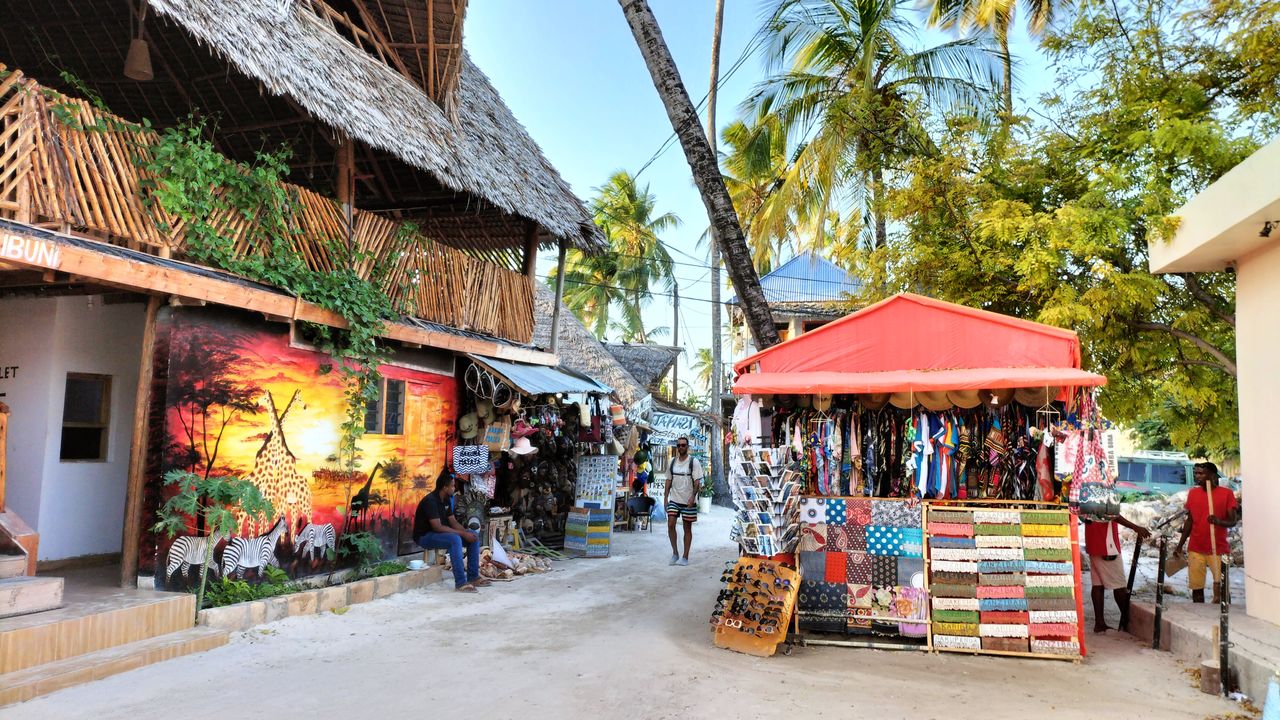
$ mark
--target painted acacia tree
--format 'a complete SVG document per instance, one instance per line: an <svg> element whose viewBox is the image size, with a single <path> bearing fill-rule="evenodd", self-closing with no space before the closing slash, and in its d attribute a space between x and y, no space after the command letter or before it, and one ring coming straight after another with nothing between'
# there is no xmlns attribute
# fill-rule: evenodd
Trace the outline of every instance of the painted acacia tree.
<svg viewBox="0 0 1280 720"><path fill-rule="evenodd" d="M645 0L618 0L636 40L676 134L680 141L706 208L729 274L757 348L764 348L778 343L778 335L736 213L721 176L716 156L706 138L695 108L690 99L652 11Z"/></svg>

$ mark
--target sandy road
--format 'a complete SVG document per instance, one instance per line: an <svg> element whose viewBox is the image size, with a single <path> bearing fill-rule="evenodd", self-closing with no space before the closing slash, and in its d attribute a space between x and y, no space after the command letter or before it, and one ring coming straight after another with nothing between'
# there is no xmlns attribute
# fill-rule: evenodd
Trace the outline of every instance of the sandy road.
<svg viewBox="0 0 1280 720"><path fill-rule="evenodd" d="M817 647L797 649L793 656L760 659L713 648L706 623L719 585L719 571L735 552L727 540L729 511L718 509L698 523L692 566L668 567L665 531L617 534L611 559L558 562L558 571L488 588L477 595L456 594L445 584L351 608L346 614L294 618L239 635L224 648L159 664L0 710L3 720L190 718L504 718L817 718L1038 718L1052 712L1052 718L1206 718L1237 710L1221 699L1199 693L1170 656L1145 649L1126 636L1091 637L1089 661L1079 665L1060 662Z"/></svg>

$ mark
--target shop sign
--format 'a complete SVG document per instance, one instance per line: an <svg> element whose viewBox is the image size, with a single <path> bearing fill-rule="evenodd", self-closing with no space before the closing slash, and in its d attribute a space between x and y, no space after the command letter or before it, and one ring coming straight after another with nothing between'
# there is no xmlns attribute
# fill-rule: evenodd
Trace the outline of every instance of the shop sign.
<svg viewBox="0 0 1280 720"><path fill-rule="evenodd" d="M705 447L708 439L708 434L702 422L694 416L672 413L666 413L656 410L651 415L650 424L653 430L650 436L650 442L656 444L673 444L680 436L688 436L693 443Z"/></svg>
<svg viewBox="0 0 1280 720"><path fill-rule="evenodd" d="M11 260L39 266L49 269L56 269L60 266L61 248L57 243L49 240L33 237L6 233L0 236L0 260Z"/></svg>

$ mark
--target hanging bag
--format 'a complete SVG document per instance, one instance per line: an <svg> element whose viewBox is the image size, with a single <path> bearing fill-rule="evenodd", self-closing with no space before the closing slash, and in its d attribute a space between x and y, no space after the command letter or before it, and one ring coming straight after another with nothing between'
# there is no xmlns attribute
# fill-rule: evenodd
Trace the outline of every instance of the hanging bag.
<svg viewBox="0 0 1280 720"><path fill-rule="evenodd" d="M489 451L496 452L503 452L508 446L511 426L508 418L504 417L487 425L485 431L483 438L483 442Z"/></svg>
<svg viewBox="0 0 1280 720"><path fill-rule="evenodd" d="M454 447L452 453L453 469L455 473L462 475L484 474L490 468L489 455L489 448L484 445L459 445Z"/></svg>

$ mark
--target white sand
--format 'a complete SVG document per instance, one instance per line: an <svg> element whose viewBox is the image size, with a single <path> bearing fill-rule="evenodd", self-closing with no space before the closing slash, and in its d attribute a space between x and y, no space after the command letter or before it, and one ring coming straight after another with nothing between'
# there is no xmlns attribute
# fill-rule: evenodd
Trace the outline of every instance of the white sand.
<svg viewBox="0 0 1280 720"><path fill-rule="evenodd" d="M665 529L616 535L613 558L557 563L557 572L497 585L473 596L453 593L451 582L352 608L345 614L295 618L238 635L228 647L155 665L0 710L4 720L68 718L348 718L736 718L962 718L1035 720L1052 711L1054 718L1204 718L1236 710L1222 699L1201 694L1171 656L1146 649L1124 635L1090 636L1090 657L1083 663L819 647L798 648L791 657L753 658L712 647L707 622L719 585L720 569L736 552L727 540L729 512L718 508L698 523L691 567L669 567Z"/></svg>

